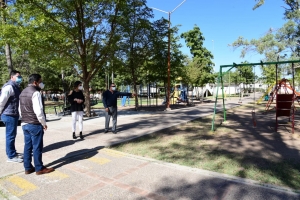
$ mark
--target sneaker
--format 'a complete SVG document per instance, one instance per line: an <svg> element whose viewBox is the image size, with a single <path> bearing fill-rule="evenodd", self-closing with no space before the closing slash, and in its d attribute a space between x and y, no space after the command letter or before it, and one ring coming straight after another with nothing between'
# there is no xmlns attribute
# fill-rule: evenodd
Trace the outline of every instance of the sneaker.
<svg viewBox="0 0 300 200"><path fill-rule="evenodd" d="M18 158L23 159L23 155L24 157L23 153L16 153Z"/></svg>
<svg viewBox="0 0 300 200"><path fill-rule="evenodd" d="M19 156L17 156L13 158L9 158L8 157L7 162L12 162L19 163L23 162L23 159L19 158L17 157Z"/></svg>

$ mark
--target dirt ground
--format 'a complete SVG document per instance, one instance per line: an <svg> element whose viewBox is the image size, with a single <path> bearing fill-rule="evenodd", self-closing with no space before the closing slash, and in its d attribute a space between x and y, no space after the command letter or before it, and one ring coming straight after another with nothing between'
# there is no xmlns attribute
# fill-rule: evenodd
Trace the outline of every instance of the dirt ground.
<svg viewBox="0 0 300 200"><path fill-rule="evenodd" d="M248 157L256 157L275 162L285 160L292 160L300 163L300 107L295 113L295 122L294 133L292 133L292 126L288 117L279 117L278 120L279 125L276 132L276 115L274 110L265 111L265 104L257 105L255 107L255 115L252 114L253 109L253 105L245 104L246 105L241 104L241 106L227 111L227 118L226 122L223 122L223 118L216 120L216 124L219 124L217 131L217 133L210 142L215 144L212 146L217 146L218 150L222 150L228 153L233 153L237 155L242 155ZM165 105L155 107L140 107L139 111L160 111L165 110ZM192 105L179 104L169 106L173 109L178 109L187 107ZM253 119L256 119L256 127L254 127ZM131 108L119 108L122 109L135 109ZM181 131L178 130L179 135Z"/></svg>
<svg viewBox="0 0 300 200"><path fill-rule="evenodd" d="M222 124L215 139L221 144L220 148L229 152L250 156L258 157L273 161L292 160L300 163L300 109L296 110L295 115L295 126L294 133L292 133L292 125L288 117L279 117L278 123L279 123L278 129L276 132L276 115L275 110L265 111L265 104L256 106L254 118L252 114L253 109L253 105L242 105L239 107L227 111L227 122L218 121ZM256 127L254 127L253 118L256 119ZM232 131L221 131L227 128Z"/></svg>

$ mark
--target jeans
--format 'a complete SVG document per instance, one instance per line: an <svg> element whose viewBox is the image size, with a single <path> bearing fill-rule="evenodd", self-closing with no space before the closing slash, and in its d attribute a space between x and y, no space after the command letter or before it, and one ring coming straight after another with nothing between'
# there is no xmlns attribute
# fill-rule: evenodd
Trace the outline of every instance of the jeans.
<svg viewBox="0 0 300 200"><path fill-rule="evenodd" d="M20 116L13 116L1 114L1 119L4 123L6 127L6 154L9 159L13 158L17 156L15 146L15 140L17 133L17 128L19 117Z"/></svg>
<svg viewBox="0 0 300 200"><path fill-rule="evenodd" d="M33 168L32 163L31 165L32 159L32 151L33 153L34 162L35 170L36 172L42 170L43 168L42 156L43 146L43 137L44 133L43 126L39 124L40 125L32 124L27 124L22 126L22 127L24 134L24 142L25 142L23 159L24 165L25 170L29 170Z"/></svg>

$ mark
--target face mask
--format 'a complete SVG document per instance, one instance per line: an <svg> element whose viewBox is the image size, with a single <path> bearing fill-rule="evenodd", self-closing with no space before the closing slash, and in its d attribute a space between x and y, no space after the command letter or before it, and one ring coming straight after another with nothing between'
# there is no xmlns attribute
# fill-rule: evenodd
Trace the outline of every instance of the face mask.
<svg viewBox="0 0 300 200"><path fill-rule="evenodd" d="M22 77L17 77L16 81L15 82L20 85L22 81Z"/></svg>
<svg viewBox="0 0 300 200"><path fill-rule="evenodd" d="M83 86L79 86L78 88L79 90L83 90Z"/></svg>
<svg viewBox="0 0 300 200"><path fill-rule="evenodd" d="M42 81L40 84L39 82L39 86L42 90L45 86L43 82Z"/></svg>
<svg viewBox="0 0 300 200"><path fill-rule="evenodd" d="M115 91L116 89L116 87L112 87L112 91Z"/></svg>

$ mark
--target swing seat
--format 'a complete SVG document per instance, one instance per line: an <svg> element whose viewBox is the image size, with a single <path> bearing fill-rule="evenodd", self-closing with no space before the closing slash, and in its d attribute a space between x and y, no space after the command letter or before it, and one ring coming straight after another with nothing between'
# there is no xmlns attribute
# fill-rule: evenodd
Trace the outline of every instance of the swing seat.
<svg viewBox="0 0 300 200"><path fill-rule="evenodd" d="M256 120L255 111L252 111L252 117L253 127L256 127L257 121Z"/></svg>

